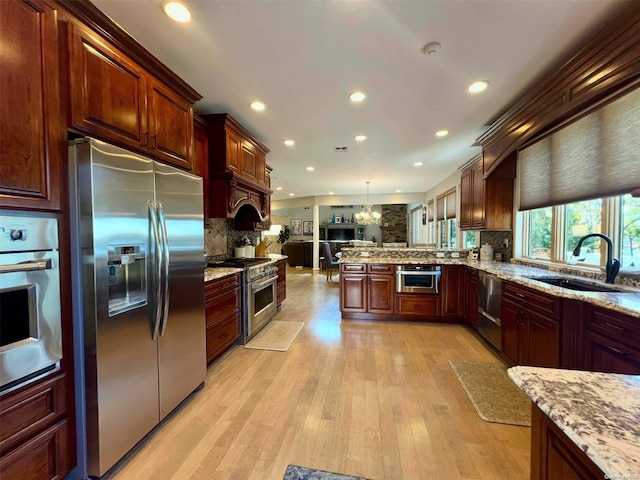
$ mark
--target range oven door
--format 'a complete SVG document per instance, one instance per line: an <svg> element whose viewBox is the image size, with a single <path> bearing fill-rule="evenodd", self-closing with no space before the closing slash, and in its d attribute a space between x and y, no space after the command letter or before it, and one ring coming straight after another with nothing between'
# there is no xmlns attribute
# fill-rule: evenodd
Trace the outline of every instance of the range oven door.
<svg viewBox="0 0 640 480"><path fill-rule="evenodd" d="M248 308L247 323L245 333L245 341L252 337L262 329L272 318L276 314L277 308L277 275L257 280L248 284Z"/></svg>
<svg viewBox="0 0 640 480"><path fill-rule="evenodd" d="M43 252L5 253L0 254L0 393L10 391L49 372L59 368L59 361L62 357L61 330L60 295L57 251Z"/></svg>

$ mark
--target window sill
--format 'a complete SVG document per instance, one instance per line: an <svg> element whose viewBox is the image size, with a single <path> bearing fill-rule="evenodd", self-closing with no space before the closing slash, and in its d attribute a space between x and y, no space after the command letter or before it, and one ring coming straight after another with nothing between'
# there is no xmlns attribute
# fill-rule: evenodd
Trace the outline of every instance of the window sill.
<svg viewBox="0 0 640 480"><path fill-rule="evenodd" d="M519 257L511 259L511 263L522 264L542 268L552 271L568 273L570 272L580 276L589 276L593 278L594 275L602 275L604 278L604 267L591 266L578 264L572 264L565 262L553 262L553 261L527 257ZM632 278L640 278L640 269L636 268L621 268L617 275Z"/></svg>

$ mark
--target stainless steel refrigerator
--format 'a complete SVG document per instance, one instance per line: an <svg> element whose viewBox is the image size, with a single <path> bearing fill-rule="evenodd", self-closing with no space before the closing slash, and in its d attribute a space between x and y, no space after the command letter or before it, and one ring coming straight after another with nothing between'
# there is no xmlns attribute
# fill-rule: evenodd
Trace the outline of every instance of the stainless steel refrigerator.
<svg viewBox="0 0 640 480"><path fill-rule="evenodd" d="M87 470L78 475L101 476L111 467L204 381L206 370L203 267L204 233L202 179L181 170L92 138L73 141L69 147L74 295L74 345L76 356L76 382L78 407L79 467Z"/></svg>

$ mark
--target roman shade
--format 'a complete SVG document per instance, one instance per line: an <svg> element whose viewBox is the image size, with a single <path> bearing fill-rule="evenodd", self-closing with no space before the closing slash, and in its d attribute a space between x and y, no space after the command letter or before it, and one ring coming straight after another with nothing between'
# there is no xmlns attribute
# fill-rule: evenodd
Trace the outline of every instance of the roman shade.
<svg viewBox="0 0 640 480"><path fill-rule="evenodd" d="M434 220L435 213L434 206L434 202L433 200L429 200L427 204L427 211L428 221L430 222Z"/></svg>
<svg viewBox="0 0 640 480"><path fill-rule="evenodd" d="M521 149L518 153L519 209L524 210L628 193L640 186L640 87L545 137Z"/></svg>
<svg viewBox="0 0 640 480"><path fill-rule="evenodd" d="M445 218L445 195L443 195L439 197L436 197L436 219L439 220L444 220Z"/></svg>
<svg viewBox="0 0 640 480"><path fill-rule="evenodd" d="M446 218L449 219L456 218L457 213L456 190L452 189L451 191L447 192L446 197Z"/></svg>

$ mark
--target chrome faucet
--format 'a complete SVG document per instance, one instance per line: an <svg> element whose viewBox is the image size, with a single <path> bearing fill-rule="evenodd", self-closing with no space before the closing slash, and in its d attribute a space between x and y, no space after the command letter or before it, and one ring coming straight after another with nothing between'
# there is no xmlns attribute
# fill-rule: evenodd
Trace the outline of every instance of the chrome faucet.
<svg viewBox="0 0 640 480"><path fill-rule="evenodd" d="M591 233L580 238L573 252L574 257L579 257L581 247L584 240L591 237L598 237L603 239L607 244L607 259L605 267L606 278L605 283L613 284L620 267L620 263L618 259L613 259L613 242L608 236L598 233Z"/></svg>

